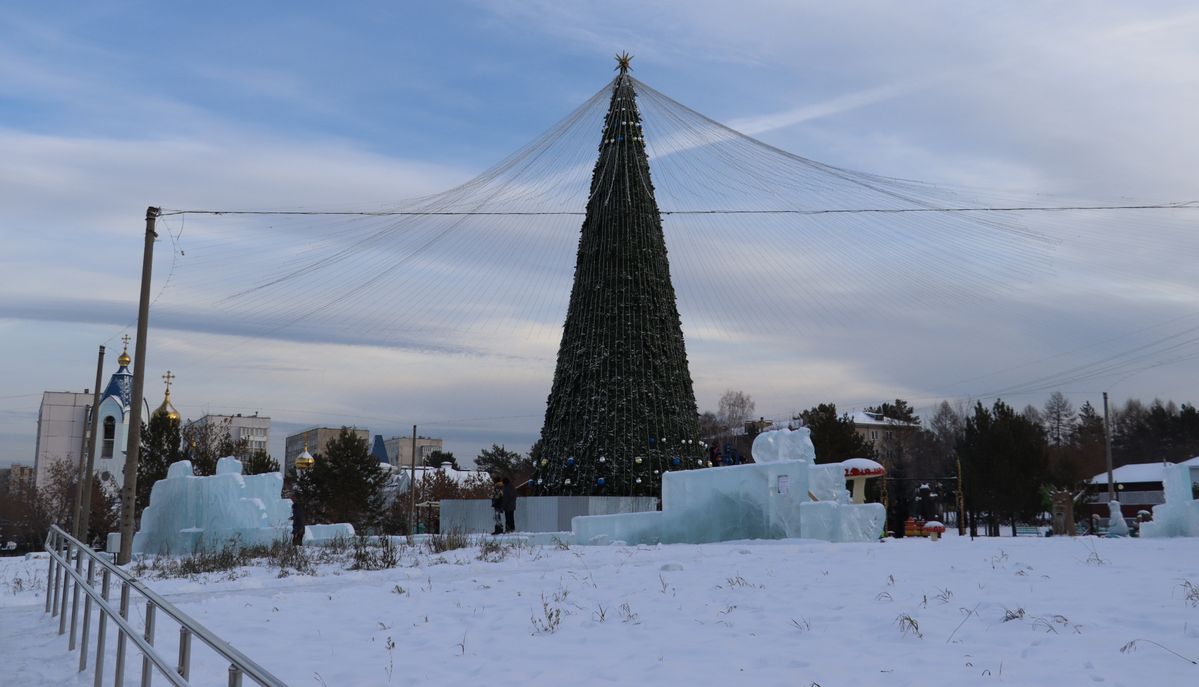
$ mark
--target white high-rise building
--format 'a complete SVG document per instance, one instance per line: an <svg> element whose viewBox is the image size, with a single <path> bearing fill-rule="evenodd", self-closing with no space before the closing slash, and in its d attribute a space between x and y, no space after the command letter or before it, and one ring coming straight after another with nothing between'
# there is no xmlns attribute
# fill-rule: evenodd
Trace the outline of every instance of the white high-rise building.
<svg viewBox="0 0 1199 687"><path fill-rule="evenodd" d="M227 421L231 439L236 443L244 439L250 452L260 451L268 452L271 418L256 414L250 415L237 414L233 415L207 414L196 420L189 422L189 425L221 427Z"/></svg>
<svg viewBox="0 0 1199 687"><path fill-rule="evenodd" d="M80 455L86 450L86 434L92 397L91 393L44 391L38 415L38 429L35 458L35 485L40 488L46 486L51 465L59 461L68 461L70 465L77 467Z"/></svg>

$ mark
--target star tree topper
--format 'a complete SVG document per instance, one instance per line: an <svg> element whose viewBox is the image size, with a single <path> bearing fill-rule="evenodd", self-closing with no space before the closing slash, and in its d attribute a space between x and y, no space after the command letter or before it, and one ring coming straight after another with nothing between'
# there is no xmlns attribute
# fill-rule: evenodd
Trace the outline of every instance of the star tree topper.
<svg viewBox="0 0 1199 687"><path fill-rule="evenodd" d="M631 68L630 64L632 57L627 51L624 51L615 55L615 58L618 64L617 68L622 74L628 72Z"/></svg>

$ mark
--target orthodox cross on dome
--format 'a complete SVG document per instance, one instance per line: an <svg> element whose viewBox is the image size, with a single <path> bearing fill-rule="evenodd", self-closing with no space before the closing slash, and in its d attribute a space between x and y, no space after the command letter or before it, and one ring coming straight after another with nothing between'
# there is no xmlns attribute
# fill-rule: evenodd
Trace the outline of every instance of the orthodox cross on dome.
<svg viewBox="0 0 1199 687"><path fill-rule="evenodd" d="M628 72L631 68L630 64L632 57L627 51L624 51L615 55L615 58L618 64L617 69L623 74Z"/></svg>
<svg viewBox="0 0 1199 687"><path fill-rule="evenodd" d="M172 382L175 376L169 369L162 377L166 386L164 394L164 399L161 405L154 413L155 416L160 415L166 415L170 420L177 421L180 419L180 415L171 402L170 390Z"/></svg>
<svg viewBox="0 0 1199 687"><path fill-rule="evenodd" d="M128 354L128 345L131 340L128 334L124 334L121 339L124 345L124 349L122 353L118 358L118 364L123 367L128 366L132 360Z"/></svg>

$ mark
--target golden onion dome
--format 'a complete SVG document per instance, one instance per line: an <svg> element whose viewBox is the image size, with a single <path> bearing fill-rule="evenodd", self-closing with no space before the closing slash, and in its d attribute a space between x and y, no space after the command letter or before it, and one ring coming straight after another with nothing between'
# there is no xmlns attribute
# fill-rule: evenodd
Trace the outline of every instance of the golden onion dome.
<svg viewBox="0 0 1199 687"><path fill-rule="evenodd" d="M180 421L180 415L171 402L170 397L170 388L175 376L169 369L163 376L165 384L164 399L162 403L153 413L154 416L165 414L170 419L176 421ZM127 362L128 355L122 356ZM127 364L126 361L121 364Z"/></svg>
<svg viewBox="0 0 1199 687"><path fill-rule="evenodd" d="M131 359L128 353L128 345L131 339L127 334L122 337L123 347L124 345L123 351L118 358L119 366L126 367L131 363Z"/></svg>
<svg viewBox="0 0 1199 687"><path fill-rule="evenodd" d="M176 421L180 421L180 415L173 405L170 400L170 394L168 389L161 405L153 412L155 416L164 414L170 419Z"/></svg>
<svg viewBox="0 0 1199 687"><path fill-rule="evenodd" d="M305 447L305 450L296 458L295 465L296 469L301 470L308 470L315 466L315 460Z"/></svg>

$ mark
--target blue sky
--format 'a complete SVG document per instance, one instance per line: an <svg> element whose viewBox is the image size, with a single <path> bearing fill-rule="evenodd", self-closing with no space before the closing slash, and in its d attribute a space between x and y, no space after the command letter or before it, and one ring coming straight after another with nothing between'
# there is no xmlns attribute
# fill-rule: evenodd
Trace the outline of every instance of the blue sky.
<svg viewBox="0 0 1199 687"><path fill-rule="evenodd" d="M468 179L542 132L611 78L614 51L634 52L639 78L697 110L777 146L836 165L913 178L1097 199L1198 199L1199 15L1188 3L21 3L0 14L0 353L9 362L0 388L0 462L31 462L38 396L44 390L91 386L96 344L114 345L134 311L141 227L146 206L373 208ZM850 406L894 398L965 398L1049 373L1063 366L1063 357L1084 343L1126 336L1064 358L1085 362L1165 329L1146 329L1199 311L1199 294L1178 286L1189 265L1170 237L1131 234L1092 251L1082 224L1066 226L1057 280L997 298L985 308L958 305L922 320L928 327L873 327L867 302L861 328L749 353L735 346L703 345L691 353L701 409L731 386L758 399L758 411L777 416L829 399ZM332 344L247 342L223 335L165 328L156 336L148 369L180 375L175 396L184 414L259 411L275 418L274 444L285 432L314 424L356 423L388 436L427 422L459 455L496 440L523 449L536 437L551 373L556 333L527 337L512 348L527 347L521 363ZM1110 388L1114 396L1195 400L1196 361L1088 381L1068 390L1080 402Z"/></svg>

